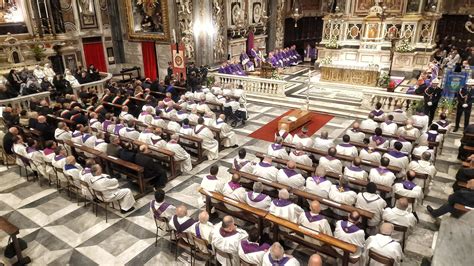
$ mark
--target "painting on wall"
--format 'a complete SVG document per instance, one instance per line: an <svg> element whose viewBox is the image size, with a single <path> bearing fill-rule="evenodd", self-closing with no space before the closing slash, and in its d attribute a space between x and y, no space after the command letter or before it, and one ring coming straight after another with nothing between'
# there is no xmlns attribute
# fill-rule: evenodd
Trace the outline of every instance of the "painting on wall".
<svg viewBox="0 0 474 266"><path fill-rule="evenodd" d="M237 26L237 25L241 19L243 19L245 15L244 12L245 9L244 4L242 0L231 0L229 4L227 6L227 17L231 19L228 20L228 25L229 27L233 27Z"/></svg>
<svg viewBox="0 0 474 266"><path fill-rule="evenodd" d="M403 6L404 2L403 0L391 0L389 1L383 1L383 5L387 7L386 12L391 13L401 13L402 11ZM373 6L374 6L376 1L374 0L358 0L356 1L355 12L358 13L368 13L369 9Z"/></svg>
<svg viewBox="0 0 474 266"><path fill-rule="evenodd" d="M261 23L264 8L264 4L262 0L251 0L249 6L248 15L249 13L248 19L249 17L249 24L251 25L255 25Z"/></svg>
<svg viewBox="0 0 474 266"><path fill-rule="evenodd" d="M95 6L94 0L77 0L77 4L79 11L80 25L82 29L91 29L98 28Z"/></svg>
<svg viewBox="0 0 474 266"><path fill-rule="evenodd" d="M167 6L167 1L163 0L126 0L127 17L128 25L128 34L130 39L141 40L152 40L165 42L169 41L169 28Z"/></svg>

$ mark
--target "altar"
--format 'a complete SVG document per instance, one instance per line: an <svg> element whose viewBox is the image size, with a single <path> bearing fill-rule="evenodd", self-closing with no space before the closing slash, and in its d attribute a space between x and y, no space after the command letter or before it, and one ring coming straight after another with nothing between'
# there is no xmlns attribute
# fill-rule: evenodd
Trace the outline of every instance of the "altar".
<svg viewBox="0 0 474 266"><path fill-rule="evenodd" d="M379 77L379 66L374 64L366 64L354 62L333 62L335 63L321 65L321 81L330 82L349 84L353 85L372 86L377 86L377 82Z"/></svg>

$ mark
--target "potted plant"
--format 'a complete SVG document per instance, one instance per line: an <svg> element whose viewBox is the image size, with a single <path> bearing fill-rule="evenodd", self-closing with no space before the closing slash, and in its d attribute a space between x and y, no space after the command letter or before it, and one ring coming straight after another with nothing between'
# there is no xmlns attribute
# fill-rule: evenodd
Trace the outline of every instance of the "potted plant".
<svg viewBox="0 0 474 266"><path fill-rule="evenodd" d="M439 107L438 110L439 114L444 113L448 116L453 113L456 106L456 99L442 98L438 106Z"/></svg>
<svg viewBox="0 0 474 266"><path fill-rule="evenodd" d="M42 45L40 46L39 44L35 44L32 49L32 51L36 60L39 61L41 61L45 56L44 51L47 49L44 49Z"/></svg>
<svg viewBox="0 0 474 266"><path fill-rule="evenodd" d="M378 79L378 86L382 88L387 88L387 91L389 91L390 79L390 78L387 72L384 71L383 73L382 71ZM395 88L393 88L392 93L394 89Z"/></svg>

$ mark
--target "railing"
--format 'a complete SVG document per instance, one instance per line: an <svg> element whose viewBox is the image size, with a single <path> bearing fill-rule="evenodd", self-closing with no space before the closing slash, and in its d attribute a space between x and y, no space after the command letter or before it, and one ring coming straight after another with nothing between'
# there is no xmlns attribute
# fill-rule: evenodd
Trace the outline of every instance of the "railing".
<svg viewBox="0 0 474 266"><path fill-rule="evenodd" d="M99 97L103 95L104 93L104 88L106 83L112 78L112 73L100 72L101 79L97 81L82 84L76 85L78 86L73 86L73 90L75 95L78 96L78 95L82 88L86 88L89 92L90 89L95 89Z"/></svg>
<svg viewBox="0 0 474 266"><path fill-rule="evenodd" d="M42 92L28 95L24 96L20 96L15 98L0 100L0 106L11 106L11 107L23 110L31 110L30 107L30 103L33 99L39 101L43 100L44 99L50 101L50 93L51 92L47 91L46 92Z"/></svg>
<svg viewBox="0 0 474 266"><path fill-rule="evenodd" d="M382 103L382 108L386 111L390 111L394 110L396 106L401 105L404 110L410 110L411 106L415 106L419 102L424 100L423 96L402 93L396 92L389 92L373 89L375 90L366 90L366 88L363 92L363 100L361 104L362 109L372 110L377 102Z"/></svg>
<svg viewBox="0 0 474 266"><path fill-rule="evenodd" d="M223 86L227 84L231 84L234 87L241 85L247 94L255 94L260 95L281 97L285 97L285 87L288 83L286 81L269 79L260 78L256 77L242 76L232 75L216 73L210 73L210 77L211 76L215 77L215 81L219 83Z"/></svg>

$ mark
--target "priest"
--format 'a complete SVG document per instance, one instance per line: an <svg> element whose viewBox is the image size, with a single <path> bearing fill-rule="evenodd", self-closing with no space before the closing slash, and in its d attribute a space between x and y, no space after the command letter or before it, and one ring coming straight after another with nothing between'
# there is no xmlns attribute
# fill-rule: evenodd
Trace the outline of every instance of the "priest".
<svg viewBox="0 0 474 266"><path fill-rule="evenodd" d="M239 265L240 262L238 252L239 246L242 240L246 239L248 235L246 231L237 227L234 222L234 218L230 216L224 216L222 223L218 224L214 226L214 230L212 234L212 244L215 248L223 252L232 254L232 261L227 258L222 256L217 253L216 257L220 264L224 266L231 265Z"/></svg>
<svg viewBox="0 0 474 266"><path fill-rule="evenodd" d="M170 140L166 145L166 148L171 151L174 152L174 160L178 162L179 162L181 172L186 173L192 170L192 163L190 154L179 144L179 135L177 134L172 134Z"/></svg>
<svg viewBox="0 0 474 266"><path fill-rule="evenodd" d="M215 122L213 126L216 128L220 129L220 134L223 144L224 147L230 147L235 148L239 145L236 144L237 141L235 132L232 129L225 121L226 117L225 118L225 114L220 114L218 118Z"/></svg>
<svg viewBox="0 0 474 266"><path fill-rule="evenodd" d="M216 160L218 157L219 147L219 143L214 139L214 135L212 131L207 127L204 124L204 120L202 117L198 119L198 126L197 124L193 131L194 135L203 139L202 146L205 151L205 154L209 160Z"/></svg>

